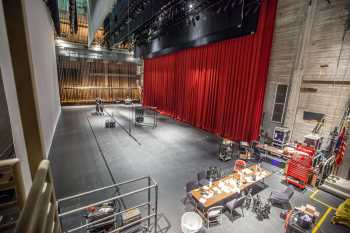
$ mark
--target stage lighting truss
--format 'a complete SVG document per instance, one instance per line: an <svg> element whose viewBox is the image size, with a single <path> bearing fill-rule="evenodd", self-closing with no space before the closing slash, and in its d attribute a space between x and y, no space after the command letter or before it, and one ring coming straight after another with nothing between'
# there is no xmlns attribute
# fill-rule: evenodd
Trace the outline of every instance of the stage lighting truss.
<svg viewBox="0 0 350 233"><path fill-rule="evenodd" d="M260 0L189 0L170 0L157 11L152 14L149 19L144 21L143 24L139 25L133 30L129 30L130 26L137 17L143 14L146 8L152 3L151 0L129 0L127 9L121 14L111 32L107 32L105 39L110 39L109 35L113 34L118 36L116 43L129 43L132 47L148 43L156 38L168 33L176 27L191 26L195 27L197 21L207 18L203 14L203 12L209 9L213 9L212 12L219 14L233 8L241 8L241 24L237 27L242 27L244 20L248 15L257 13L260 6ZM128 28L127 34L119 36L124 29Z"/></svg>

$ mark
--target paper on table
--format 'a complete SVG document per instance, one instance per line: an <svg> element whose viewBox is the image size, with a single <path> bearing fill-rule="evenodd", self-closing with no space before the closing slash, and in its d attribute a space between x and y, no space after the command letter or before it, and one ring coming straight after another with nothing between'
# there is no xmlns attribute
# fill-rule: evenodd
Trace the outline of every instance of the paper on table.
<svg viewBox="0 0 350 233"><path fill-rule="evenodd" d="M226 183L231 185L232 186L236 186L236 181L235 180L231 178L231 179L226 180Z"/></svg>
<svg viewBox="0 0 350 233"><path fill-rule="evenodd" d="M230 193L234 192L234 189L231 188L227 186L223 187L222 190L226 193Z"/></svg>
<svg viewBox="0 0 350 233"><path fill-rule="evenodd" d="M212 192L208 192L208 194L205 194L201 196L205 198L208 199L214 196L214 193Z"/></svg>
<svg viewBox="0 0 350 233"><path fill-rule="evenodd" d="M214 186L213 190L220 194L221 192L221 190L219 188L215 187Z"/></svg>
<svg viewBox="0 0 350 233"><path fill-rule="evenodd" d="M240 193L240 189L236 187L237 188L232 189L234 190L234 193Z"/></svg>
<svg viewBox="0 0 350 233"><path fill-rule="evenodd" d="M244 173L248 175L249 175L253 173L252 170L248 169L250 168L246 168L242 170L242 173Z"/></svg>
<svg viewBox="0 0 350 233"><path fill-rule="evenodd" d="M199 201L200 203L205 204L207 200L208 199L202 198L200 198Z"/></svg>
<svg viewBox="0 0 350 233"><path fill-rule="evenodd" d="M246 181L250 183L254 182L253 178L249 176L250 177L246 177Z"/></svg>
<svg viewBox="0 0 350 233"><path fill-rule="evenodd" d="M266 176L266 172L265 171L263 172L258 175L257 175L256 179L259 180L264 179Z"/></svg>

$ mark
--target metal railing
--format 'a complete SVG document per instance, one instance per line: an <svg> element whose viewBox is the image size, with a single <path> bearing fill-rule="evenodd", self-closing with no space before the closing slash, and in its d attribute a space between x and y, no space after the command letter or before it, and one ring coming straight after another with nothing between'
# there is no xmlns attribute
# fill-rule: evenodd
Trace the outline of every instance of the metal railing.
<svg viewBox="0 0 350 233"><path fill-rule="evenodd" d="M142 207L147 207L147 215L131 222L120 226L114 224L114 228L107 233L112 233L119 232L136 224L141 223L147 221L147 229L150 230L151 228L151 219L154 218L154 232L157 232L158 198L158 184L149 176L148 176L138 178L115 184L75 195L66 198L58 199L57 204L59 211L59 217L61 222L63 222L63 218L77 214L81 213L89 208L99 206L103 204L108 203L115 201L123 201L123 197L124 198L137 194L144 192L147 192L147 201L143 203L134 205L125 209L121 211L115 212L107 216L100 219L96 219L83 225L80 225L64 231L70 233L88 229L94 226L97 226L107 222L114 222L117 217L133 209L138 209ZM120 190L121 186L134 183L139 181L147 181L147 185L141 188L136 189L132 191L114 196L101 201L96 202L77 208L63 212L60 211L62 203L67 201L71 201L75 199L79 199L88 195L95 194L99 192L106 192L110 189L116 189ZM154 203L152 203L152 188L154 191Z"/></svg>
<svg viewBox="0 0 350 233"><path fill-rule="evenodd" d="M9 159L14 157L15 152L14 148L14 144L12 143L8 144L0 153L0 159Z"/></svg>
<svg viewBox="0 0 350 233"><path fill-rule="evenodd" d="M15 186L16 194L16 200L18 207L21 210L23 208L25 201L25 190L24 185L21 168L20 164L20 160L17 158L12 159L0 160L0 168L2 171L7 168L12 170L12 174L8 181L12 183L13 181Z"/></svg>
<svg viewBox="0 0 350 233"><path fill-rule="evenodd" d="M55 193L52 176L50 169L49 160L43 160L40 164L35 176L32 186L21 213L14 233L62 233L61 226L58 216Z"/></svg>
<svg viewBox="0 0 350 233"><path fill-rule="evenodd" d="M331 175L335 173L335 155L332 155L324 162L320 170L319 175L319 181L318 185L324 184L322 183Z"/></svg>
<svg viewBox="0 0 350 233"><path fill-rule="evenodd" d="M134 124L138 126L144 126L148 127L155 128L158 126L158 112L156 107L146 106L137 106L133 105L132 108L133 106L132 112L133 110L132 116ZM138 118L142 118L141 122L138 122ZM149 118L148 122L144 121Z"/></svg>

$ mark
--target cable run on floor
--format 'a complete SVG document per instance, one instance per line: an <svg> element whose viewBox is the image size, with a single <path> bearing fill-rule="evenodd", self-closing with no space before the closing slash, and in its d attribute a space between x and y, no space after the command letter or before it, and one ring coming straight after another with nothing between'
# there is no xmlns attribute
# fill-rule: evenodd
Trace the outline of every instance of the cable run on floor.
<svg viewBox="0 0 350 233"><path fill-rule="evenodd" d="M113 175L108 163L101 147L98 140L96 135L93 129L92 125L90 121L89 116L87 116L87 120L89 124L90 128L95 140L97 146L100 154L103 160L113 184L117 184L117 182ZM123 200L118 200L118 202L120 207L120 202L124 209L126 209L126 206ZM116 191L116 194L117 192L119 196L120 195L120 191L118 187L115 187Z"/></svg>
<svg viewBox="0 0 350 233"><path fill-rule="evenodd" d="M130 137L139 145L141 145L141 143L127 130L124 126L120 124L114 116L106 111L105 111L107 115L117 123Z"/></svg>

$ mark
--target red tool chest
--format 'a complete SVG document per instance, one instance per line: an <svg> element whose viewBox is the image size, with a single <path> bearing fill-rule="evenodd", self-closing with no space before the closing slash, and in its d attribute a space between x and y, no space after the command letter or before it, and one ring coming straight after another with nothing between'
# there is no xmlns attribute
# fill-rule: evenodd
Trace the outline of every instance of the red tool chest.
<svg viewBox="0 0 350 233"><path fill-rule="evenodd" d="M300 188L304 189L308 182L309 176L312 170L312 156L304 154L301 154L295 153L289 161L288 164L286 179L288 183L298 186Z"/></svg>

